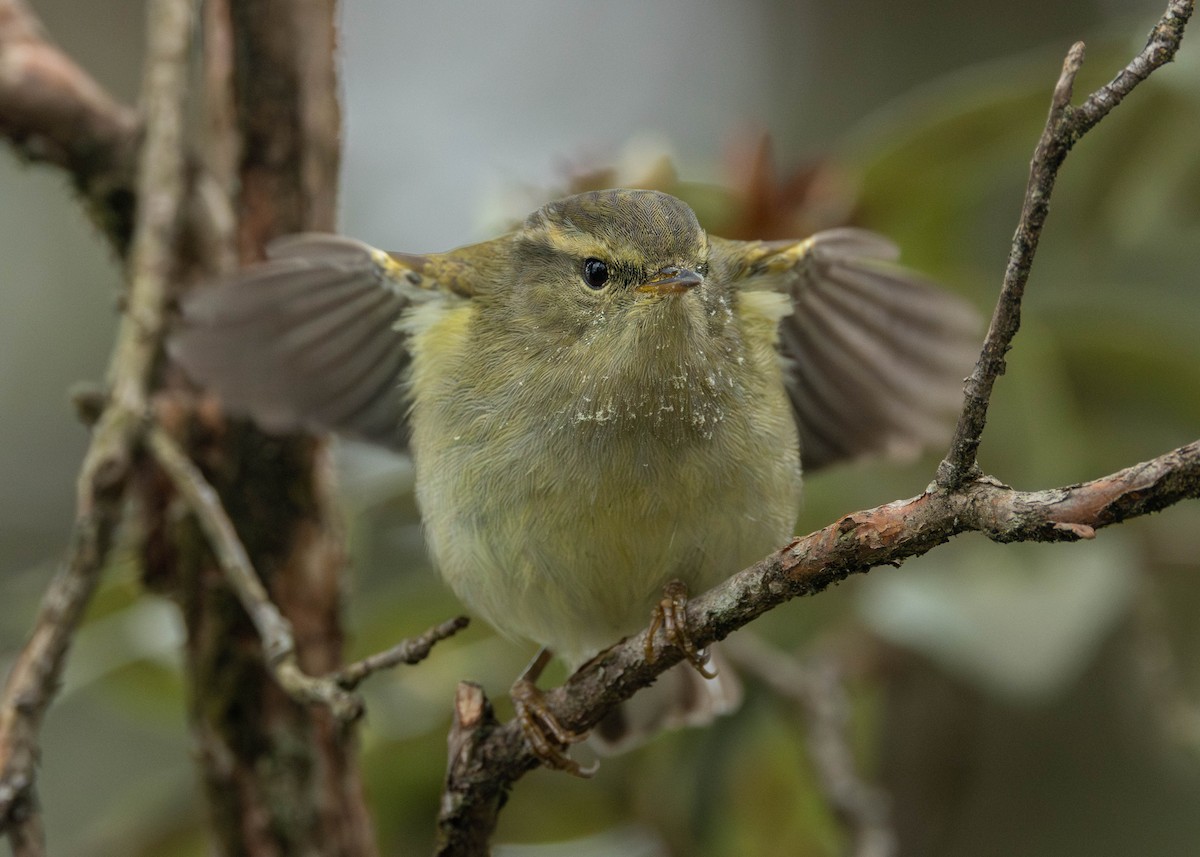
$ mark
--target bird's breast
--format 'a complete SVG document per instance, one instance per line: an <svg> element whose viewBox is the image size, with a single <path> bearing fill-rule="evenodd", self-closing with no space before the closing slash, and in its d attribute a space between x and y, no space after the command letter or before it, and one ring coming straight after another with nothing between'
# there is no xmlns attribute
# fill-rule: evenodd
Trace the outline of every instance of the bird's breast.
<svg viewBox="0 0 1200 857"><path fill-rule="evenodd" d="M679 577L696 589L705 588L776 547L789 536L798 510L800 483L796 435L773 348L712 354L648 353L609 362L558 355L523 368L519 354L502 373L487 364L487 355L469 341L468 308L444 313L414 335L412 425L419 500L430 546L440 571L459 595L500 629L581 657L642 625L665 582Z"/></svg>

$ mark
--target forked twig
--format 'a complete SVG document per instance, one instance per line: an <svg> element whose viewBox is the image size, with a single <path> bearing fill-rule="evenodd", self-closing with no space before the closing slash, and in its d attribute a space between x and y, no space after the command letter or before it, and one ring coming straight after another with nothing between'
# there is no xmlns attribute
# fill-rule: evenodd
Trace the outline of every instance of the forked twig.
<svg viewBox="0 0 1200 857"><path fill-rule="evenodd" d="M191 0L154 0L149 9L150 38L142 96L148 118L136 184L143 203L138 210L129 264L129 293L109 368L110 393L92 436L79 476L76 525L67 557L44 597L32 635L15 662L0 700L0 829L9 829L11 841L25 854L41 854L40 818L30 807L41 720L56 691L69 645L97 582L121 519L127 476L143 426L152 374L161 342L168 281L183 189L183 111L191 17ZM9 53L13 46L5 42L24 7L10 0L4 0L0 8L0 48Z"/></svg>
<svg viewBox="0 0 1200 857"><path fill-rule="evenodd" d="M948 453L938 469L937 484L944 488L956 488L980 473L976 458L995 381L1006 369L1005 357L1020 326L1021 302L1049 207L1050 199L1059 170L1072 146L1156 69L1172 61L1181 43L1184 29L1194 9L1194 0L1170 0L1167 10L1152 31L1144 49L1110 82L1093 93L1078 107L1071 106L1073 85L1084 59L1084 44L1078 41L1069 50L1052 96L1048 118L1032 159L1020 219L1015 232L999 298L977 364L965 384L964 405Z"/></svg>
<svg viewBox="0 0 1200 857"><path fill-rule="evenodd" d="M147 445L197 519L228 581L251 620L262 643L266 665L281 687L298 702L325 705L342 722L351 722L363 714L363 700L351 690L373 672L402 663L414 664L425 658L436 643L468 625L464 617L451 619L389 649L324 676L310 676L300 667L291 624L274 603L254 568L233 524L214 489L195 465L161 426L154 426L148 432Z"/></svg>
<svg viewBox="0 0 1200 857"><path fill-rule="evenodd" d="M1097 529L1200 495L1200 440L1161 456L1088 483L1039 492L1018 492L980 473L975 460L995 379L1004 372L1004 357L1019 326L1021 300L1058 171L1070 147L1151 72L1173 59L1194 4L1191 0L1172 0L1145 47L1114 80L1073 109L1070 90L1083 57L1082 43L1071 48L1054 91L1049 119L1033 159L1028 188L998 304L978 364L966 384L966 399L949 454L939 467L936 482L921 496L853 514L791 544L688 603L687 620L693 644L704 648L790 598L819 592L848 575L920 555L960 533L977 530L998 541L1069 541L1093 537ZM456 729L457 751L451 755L438 823L437 855L484 855L506 794L515 780L539 764L513 721L498 726L484 721L471 730ZM645 658L645 631L594 657L562 686L545 694L546 707L564 728L579 733L595 725L607 712L682 659L683 653L669 644L656 652L652 664Z"/></svg>

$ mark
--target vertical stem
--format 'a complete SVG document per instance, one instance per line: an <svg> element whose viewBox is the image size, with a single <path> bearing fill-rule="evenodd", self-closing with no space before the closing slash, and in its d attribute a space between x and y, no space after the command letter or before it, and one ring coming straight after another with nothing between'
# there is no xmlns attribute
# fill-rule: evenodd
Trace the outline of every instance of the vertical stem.
<svg viewBox="0 0 1200 857"><path fill-rule="evenodd" d="M260 638L206 550L197 550L198 534L185 529L171 538L181 574L178 592L186 623L190 718L219 851L231 855L373 855L376 849L359 777L354 736L324 709L295 703L278 687L265 668ZM336 93L334 0L241 0L211 5L205 24L222 39L207 52L205 80L223 89L208 96L210 134L235 134L237 139L216 139L208 146L218 166L232 158L236 182L218 172L217 185L235 189L236 254L243 262L261 257L263 244L280 234L334 228L340 125ZM272 598L294 628L300 667L311 676L333 672L341 663L340 611L344 562L343 536L335 511L327 444L310 438L271 438L244 424L213 424L195 425L191 457L202 464Z"/></svg>

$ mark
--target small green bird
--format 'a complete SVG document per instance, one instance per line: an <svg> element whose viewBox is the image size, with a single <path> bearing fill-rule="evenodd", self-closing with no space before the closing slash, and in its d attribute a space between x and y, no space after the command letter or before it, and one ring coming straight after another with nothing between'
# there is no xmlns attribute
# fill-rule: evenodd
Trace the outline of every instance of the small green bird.
<svg viewBox="0 0 1200 857"><path fill-rule="evenodd" d="M467 605L504 633L533 640L575 666L644 625L670 581L702 591L788 541L801 505L801 472L869 454L905 454L944 440L961 400L961 382L976 356L977 315L969 306L892 264L898 252L885 238L859 229L832 229L802 241L740 242L709 236L683 201L656 191L617 189L581 194L547 204L510 234L441 254L388 253L342 237L310 234L281 238L268 248L269 260L184 300L185 325L172 342L171 352L195 379L217 391L229 409L251 415L265 428L331 430L409 451L415 460L417 496L432 556L446 581ZM615 712L597 731L614 746L666 724L697 723L734 705L737 682L706 682L693 670L674 668L654 687L660 698Z"/></svg>

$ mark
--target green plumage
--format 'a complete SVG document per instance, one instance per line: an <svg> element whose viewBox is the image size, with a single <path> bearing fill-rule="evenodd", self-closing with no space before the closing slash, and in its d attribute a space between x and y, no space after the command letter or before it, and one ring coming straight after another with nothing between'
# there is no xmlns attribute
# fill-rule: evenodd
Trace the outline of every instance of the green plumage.
<svg viewBox="0 0 1200 857"><path fill-rule="evenodd" d="M391 254L334 236L298 236L271 247L271 260L189 300L172 351L193 376L216 389L228 405L276 428L332 429L410 450L415 460L419 503L436 566L462 600L502 631L548 646L573 665L644 625L666 582L677 577L696 591L710 586L788 540L800 506L801 470L873 453L909 453L946 436L974 350L976 318L968 307L892 264L896 251L885 239L859 229L832 230L798 242L735 242L708 236L684 202L653 191L615 190L584 194L547 204L511 234L443 254Z"/></svg>

